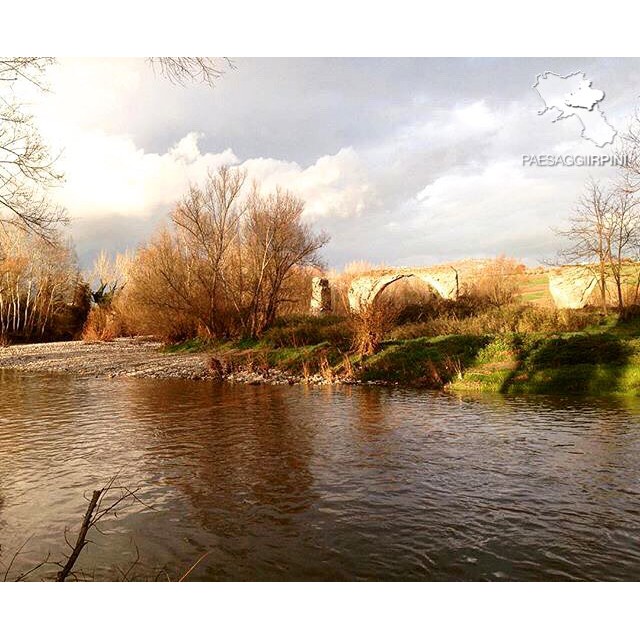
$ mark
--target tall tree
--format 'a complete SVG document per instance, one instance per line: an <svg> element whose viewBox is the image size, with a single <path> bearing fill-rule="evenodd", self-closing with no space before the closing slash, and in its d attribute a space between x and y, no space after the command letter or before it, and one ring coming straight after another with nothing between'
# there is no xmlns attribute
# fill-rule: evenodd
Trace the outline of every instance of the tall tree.
<svg viewBox="0 0 640 640"><path fill-rule="evenodd" d="M607 235L610 239L609 256L609 264L616 291L618 308L621 312L625 305L625 296L624 286L626 281L624 267L631 260L638 260L640 248L640 219L636 192L627 181L623 181L614 187L612 192L609 223L610 231ZM636 286L640 281L640 274L637 275ZM637 293L634 297L634 303L637 302Z"/></svg>
<svg viewBox="0 0 640 640"><path fill-rule="evenodd" d="M0 225L14 224L47 238L51 237L59 223L66 219L64 211L50 203L46 191L50 186L58 184L63 176L54 168L54 159L42 138L32 115L20 100L18 88L21 84L28 84L44 92L45 88L43 77L45 70L52 62L52 58L34 57L16 57L12 58L0 58Z"/></svg>
<svg viewBox="0 0 640 640"><path fill-rule="evenodd" d="M598 279L598 286L602 308L606 312L607 304L607 270L611 255L612 230L610 222L613 205L613 194L611 190L604 187L598 182L590 179L587 183L583 194L576 205L574 211L569 220L569 228L558 232L569 241L569 246L561 252L562 259L571 264L579 264L585 269L592 272Z"/></svg>
<svg viewBox="0 0 640 640"><path fill-rule="evenodd" d="M605 185L593 180L588 181L571 217L569 228L559 233L569 240L569 245L561 254L565 262L580 265L597 277L600 299L603 310L607 309L609 279L613 280L618 309L622 310L625 304L625 265L632 260L637 260L640 250L640 218L635 186L623 177L619 182Z"/></svg>
<svg viewBox="0 0 640 640"><path fill-rule="evenodd" d="M221 167L217 172L209 174L203 186L193 185L171 215L172 228L163 231L138 253L130 271L125 294L149 320L148 326L155 332L162 326L166 337L188 337L194 330L208 337L222 338L236 335L257 336L272 324L283 305L290 304L300 288L298 273L309 266L319 264L318 250L329 240L324 233L315 233L303 220L304 202L282 189L268 195L260 194L258 184L248 196L244 193L245 173L237 168Z"/></svg>

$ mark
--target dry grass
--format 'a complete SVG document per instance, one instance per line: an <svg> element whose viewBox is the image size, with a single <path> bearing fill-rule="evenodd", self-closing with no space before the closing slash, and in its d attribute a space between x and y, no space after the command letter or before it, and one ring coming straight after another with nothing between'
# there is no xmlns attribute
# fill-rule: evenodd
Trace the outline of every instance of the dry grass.
<svg viewBox="0 0 640 640"><path fill-rule="evenodd" d="M362 356L373 355L378 351L383 340L394 325L400 310L397 306L376 301L351 315L351 324L353 331L353 347L356 353Z"/></svg>
<svg viewBox="0 0 640 640"><path fill-rule="evenodd" d="M86 342L91 342L108 341L113 339L122 335L122 328L116 314L108 307L97 306L91 309L82 331L82 339Z"/></svg>
<svg viewBox="0 0 640 640"><path fill-rule="evenodd" d="M420 322L410 323L394 327L387 336L395 340L401 340L444 335L477 335L515 333L545 333L550 334L579 331L599 322L600 317L597 311L589 310L560 310L525 304L512 304L496 307L490 307L462 317L453 310Z"/></svg>

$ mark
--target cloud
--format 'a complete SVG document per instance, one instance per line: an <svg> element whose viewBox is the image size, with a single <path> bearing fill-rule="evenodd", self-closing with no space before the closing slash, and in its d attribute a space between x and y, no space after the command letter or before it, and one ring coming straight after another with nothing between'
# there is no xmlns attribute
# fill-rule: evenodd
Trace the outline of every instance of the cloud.
<svg viewBox="0 0 640 640"><path fill-rule="evenodd" d="M413 235L424 233L437 249L435 253L448 258L456 255L473 256L485 256L503 252L530 259L544 259L553 255L554 239L553 227L561 225L572 206L582 186L581 176L569 171L556 171L553 182L543 171L534 172L506 161L488 164L482 171L446 175L427 185L405 204L409 228L413 230Z"/></svg>
<svg viewBox="0 0 640 640"><path fill-rule="evenodd" d="M354 259L406 263L506 252L533 260L553 255L556 240L551 228L565 220L587 176L605 176L610 170L521 167L523 154L593 154L593 144L581 138L578 123L539 117L540 98L532 88L536 75L548 68L567 74L579 67L605 94L606 115L621 124L632 113L636 98L631 88L640 75L632 62L509 60L236 60L237 70L227 74L213 91L203 87L177 87L156 77L143 60L63 60L51 73L51 89L36 108L37 120L54 149L62 150L61 166L68 179L57 195L75 220L74 235L81 255L104 240L107 250L141 242L172 207L190 181L202 182L208 170L227 162L242 167L268 191L278 185L298 193L306 202L308 220L333 235L325 254L332 267Z"/></svg>
<svg viewBox="0 0 640 640"><path fill-rule="evenodd" d="M305 214L311 221L329 217L347 218L361 215L368 205L372 205L375 201L374 189L369 182L365 168L358 154L351 147L339 151L335 154L321 157L312 165L303 170L297 163L291 163L270 159L249 159L240 166L246 169L250 178L254 178L261 182L265 191L273 190L279 185L296 193L306 201Z"/></svg>
<svg viewBox="0 0 640 640"><path fill-rule="evenodd" d="M164 153L148 153L136 147L130 138L93 131L80 133L70 143L60 164L67 177L64 186L59 190L58 199L74 218L97 217L111 213L135 216L148 216L162 209L168 212L184 192L189 183L202 183L208 172L225 164L238 166L247 171L248 181L258 180L264 192L273 190L278 186L288 189L303 198L307 204L305 213L310 220L328 216L347 217L361 215L372 192L366 174L357 154L353 149L343 149L334 155L321 157L311 166L304 168L295 163L269 158L248 159L242 163L230 148L213 154L202 152L199 146L201 135L191 131Z"/></svg>

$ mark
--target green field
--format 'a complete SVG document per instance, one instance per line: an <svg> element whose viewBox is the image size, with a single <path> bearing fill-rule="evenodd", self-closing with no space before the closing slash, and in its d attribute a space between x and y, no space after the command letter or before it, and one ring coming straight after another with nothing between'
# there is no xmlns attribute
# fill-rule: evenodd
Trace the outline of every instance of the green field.
<svg viewBox="0 0 640 640"><path fill-rule="evenodd" d="M521 288L520 301L543 305L552 305L552 299L548 287L548 277L546 273L527 273L523 278Z"/></svg>

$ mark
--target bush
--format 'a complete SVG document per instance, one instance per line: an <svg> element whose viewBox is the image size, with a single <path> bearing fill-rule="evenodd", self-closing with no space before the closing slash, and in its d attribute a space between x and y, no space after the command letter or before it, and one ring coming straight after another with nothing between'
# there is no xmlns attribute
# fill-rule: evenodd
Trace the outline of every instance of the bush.
<svg viewBox="0 0 640 640"><path fill-rule="evenodd" d="M476 276L473 284L469 289L469 294L474 297L490 305L498 306L513 303L520 293L525 267L514 259L501 255L486 263Z"/></svg>
<svg viewBox="0 0 640 640"><path fill-rule="evenodd" d="M122 335L122 327L116 314L108 306L94 306L91 310L85 323L82 334L82 339L87 342L107 341Z"/></svg>
<svg viewBox="0 0 640 640"><path fill-rule="evenodd" d="M399 309L393 305L378 299L372 304L367 305L351 316L350 322L353 332L353 348L361 356L373 355L378 351L384 338L394 325L398 314Z"/></svg>

